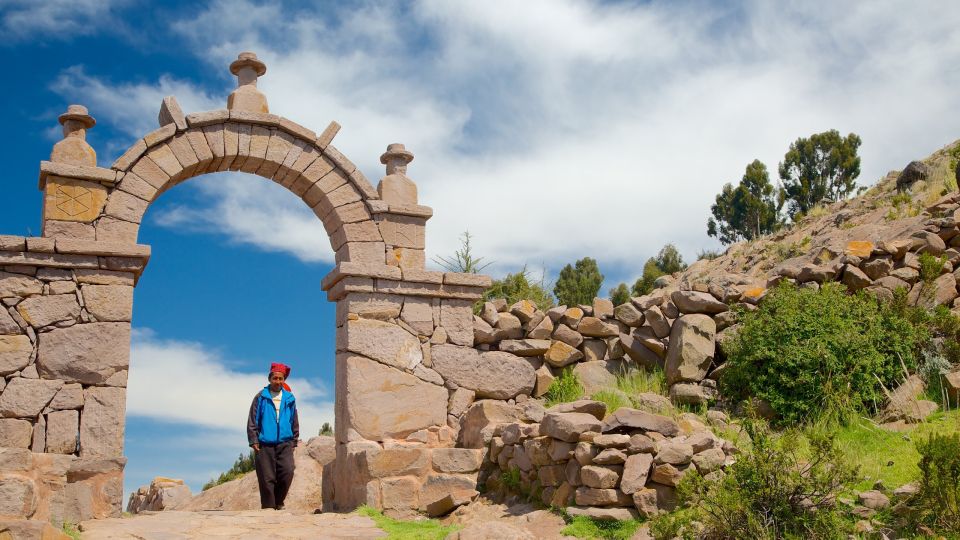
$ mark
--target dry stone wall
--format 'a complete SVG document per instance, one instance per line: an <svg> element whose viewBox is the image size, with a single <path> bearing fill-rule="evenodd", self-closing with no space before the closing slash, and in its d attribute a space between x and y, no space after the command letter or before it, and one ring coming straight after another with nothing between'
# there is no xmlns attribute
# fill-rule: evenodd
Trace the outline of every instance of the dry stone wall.
<svg viewBox="0 0 960 540"><path fill-rule="evenodd" d="M133 287L151 252L147 246L100 243L71 239L31 238L0 236L0 391L0 494L0 514L39 519L85 519L118 515L125 460L122 456L126 385L129 360L129 338Z"/></svg>

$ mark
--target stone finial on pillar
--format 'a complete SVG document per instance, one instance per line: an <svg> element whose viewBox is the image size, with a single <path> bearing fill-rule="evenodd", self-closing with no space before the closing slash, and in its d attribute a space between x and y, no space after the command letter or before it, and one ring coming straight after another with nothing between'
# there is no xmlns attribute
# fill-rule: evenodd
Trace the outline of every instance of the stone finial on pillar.
<svg viewBox="0 0 960 540"><path fill-rule="evenodd" d="M266 73L266 65L258 59L256 54L252 52L241 52L238 57L230 66L230 70L238 79L238 87L228 96L227 109L263 113L269 113L266 96L257 89L257 79Z"/></svg>
<svg viewBox="0 0 960 540"><path fill-rule="evenodd" d="M94 118L88 114L87 108L81 105L72 104L68 106L67 111L59 116L58 120L63 127L64 139L55 144L51 153L50 162L96 167L96 151L86 142L85 137L86 130L92 128L96 122Z"/></svg>
<svg viewBox="0 0 960 540"><path fill-rule="evenodd" d="M393 143L387 146L387 151L381 155L380 160L382 164L386 165L386 175L380 180L377 189L381 199L389 204L416 205L418 198L416 185L406 174L407 165L414 159L413 154L405 149L404 145L399 143Z"/></svg>

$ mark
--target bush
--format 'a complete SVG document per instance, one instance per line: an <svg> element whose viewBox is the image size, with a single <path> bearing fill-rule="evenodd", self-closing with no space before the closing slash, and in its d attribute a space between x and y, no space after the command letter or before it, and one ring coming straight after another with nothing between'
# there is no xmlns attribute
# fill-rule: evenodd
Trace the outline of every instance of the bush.
<svg viewBox="0 0 960 540"><path fill-rule="evenodd" d="M772 291L757 311L743 313L741 329L725 348L730 366L721 381L724 395L733 399L760 398L769 403L777 414L777 424L789 425L816 418L825 412L830 414L863 411L875 412L884 400L883 386L894 387L902 377L902 365L913 371L925 331L913 325L897 305L882 303L863 293L848 297L840 285L828 282L818 291L803 289L785 283Z"/></svg>
<svg viewBox="0 0 960 540"><path fill-rule="evenodd" d="M240 454L229 470L219 475L217 479L210 481L203 485L202 491L233 480L242 476L254 470L255 466L254 457L254 451L251 449L247 455Z"/></svg>
<svg viewBox="0 0 960 540"><path fill-rule="evenodd" d="M618 306L630 302L630 290L626 284L622 282L615 287L610 289L609 293L609 297L614 306Z"/></svg>
<svg viewBox="0 0 960 540"><path fill-rule="evenodd" d="M485 291L482 298L475 307L475 312L478 313L484 302L497 298L504 298L510 306L520 300L529 300L534 302L538 308L545 310L554 306L554 299L547 289L542 278L538 281L534 280L525 265L520 272L509 274L499 280L494 280L490 288Z"/></svg>
<svg viewBox="0 0 960 540"><path fill-rule="evenodd" d="M558 301L562 304L569 306L574 306L584 304L589 305L597 295L604 279L603 275L600 271L596 260L585 256L573 265L568 264L562 268L555 283L553 291Z"/></svg>
<svg viewBox="0 0 960 540"><path fill-rule="evenodd" d="M922 253L919 257L919 261L920 267L919 272L921 280L926 284L930 284L942 274L943 267L947 260L946 257L937 257L927 253Z"/></svg>
<svg viewBox="0 0 960 540"><path fill-rule="evenodd" d="M572 367L566 367L561 371L559 376L553 381L544 396L547 407L562 403L574 401L583 396L584 389L577 376L573 372Z"/></svg>
<svg viewBox="0 0 960 540"><path fill-rule="evenodd" d="M702 527L699 537L768 539L791 538L844 538L854 525L835 504L835 496L849 489L858 477L857 471L847 463L831 434L815 433L808 434L810 447L807 451L802 448L800 434L793 428L776 437L762 421L748 419L743 425L750 440L749 450L727 469L721 478L708 480L694 472L685 476L677 491L682 504L689 507Z"/></svg>
<svg viewBox="0 0 960 540"><path fill-rule="evenodd" d="M960 434L946 435L933 434L925 441L918 441L916 445L921 457L919 464L921 475L919 491L907 501L906 523L908 530L917 530L921 525L930 527L940 533L960 534Z"/></svg>

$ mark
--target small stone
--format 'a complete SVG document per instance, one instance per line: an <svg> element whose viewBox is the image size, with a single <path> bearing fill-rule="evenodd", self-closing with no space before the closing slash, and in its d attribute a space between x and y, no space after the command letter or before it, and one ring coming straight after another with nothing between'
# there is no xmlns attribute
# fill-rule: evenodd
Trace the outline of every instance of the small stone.
<svg viewBox="0 0 960 540"><path fill-rule="evenodd" d="M599 435L594 438L593 444L594 444L602 448L627 448L630 443L630 436L623 434L608 434L604 435Z"/></svg>
<svg viewBox="0 0 960 540"><path fill-rule="evenodd" d="M32 379L17 377L9 381L0 397L0 416L7 417L33 418L40 414L58 391L63 386L63 382L58 380Z"/></svg>
<svg viewBox="0 0 960 540"><path fill-rule="evenodd" d="M588 431L600 431L601 425L600 421L592 415L583 413L566 413L548 412L541 423L540 427L542 433L563 441L570 442L578 442L580 433Z"/></svg>
<svg viewBox="0 0 960 540"><path fill-rule="evenodd" d="M655 457L655 462L658 464L668 463L672 465L684 465L690 463L693 456L693 449L691 445L683 442L670 441L661 444Z"/></svg>
<svg viewBox="0 0 960 540"><path fill-rule="evenodd" d="M613 448L606 448L599 452L593 459L593 463L600 465L616 465L624 463L627 457L627 455L621 450Z"/></svg>
<svg viewBox="0 0 960 540"><path fill-rule="evenodd" d="M728 306L715 298L709 293L693 291L674 291L671 295L671 299L681 313L688 314L700 313L713 315L730 310Z"/></svg>
<svg viewBox="0 0 960 540"><path fill-rule="evenodd" d="M27 420L11 418L0 418L0 441L2 441L4 447L15 448L28 448L31 446L33 431L33 427L31 422Z"/></svg>
<svg viewBox="0 0 960 540"><path fill-rule="evenodd" d="M602 431L604 433L625 429L641 429L647 432L656 432L669 437L673 437L679 434L679 426L676 421L668 417L626 407L622 407L616 411L605 421Z"/></svg>
<svg viewBox="0 0 960 540"><path fill-rule="evenodd" d="M865 507L874 510L882 510L886 508L890 505L890 501L888 497L879 491L875 490L871 490L860 493L858 497L859 502Z"/></svg>
<svg viewBox="0 0 960 540"><path fill-rule="evenodd" d="M633 494L643 490L649 477L653 460L653 456L648 453L639 453L629 456L626 461L623 472L620 489L627 494Z"/></svg>
<svg viewBox="0 0 960 540"><path fill-rule="evenodd" d="M553 341L544 355L544 360L554 367L562 367L578 361L583 358L583 353L563 341Z"/></svg>
<svg viewBox="0 0 960 540"><path fill-rule="evenodd" d="M697 470L700 474L705 475L720 469L726 460L726 456L722 449L718 448L712 448L693 455L692 461Z"/></svg>
<svg viewBox="0 0 960 540"><path fill-rule="evenodd" d="M25 321L37 329L64 321L74 321L80 316L80 307L75 294L60 294L62 295L36 296L27 299L17 304L16 308Z"/></svg>

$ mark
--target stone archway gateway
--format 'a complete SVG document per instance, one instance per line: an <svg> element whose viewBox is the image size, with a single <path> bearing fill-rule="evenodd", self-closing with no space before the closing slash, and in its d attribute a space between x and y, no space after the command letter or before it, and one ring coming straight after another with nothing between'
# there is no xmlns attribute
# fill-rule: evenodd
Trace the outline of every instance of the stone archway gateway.
<svg viewBox="0 0 960 540"><path fill-rule="evenodd" d="M336 459L324 473L324 501L333 510L351 510L362 503L400 513L441 509L473 495L484 450L456 447L456 414L448 418L448 407L463 407L451 399L443 377L431 368L430 345L472 349L474 336L471 305L491 282L487 276L427 271L424 267L425 224L433 210L418 204L416 186L405 174L413 155L400 144L391 144L381 158L387 170L376 189L331 143L340 126L334 121L320 134L268 111L267 100L255 85L267 68L253 53L242 53L230 67L239 83L222 110L184 114L173 96L162 100L158 129L138 140L108 168L97 167L95 151L85 142L85 131L96 124L84 107L73 105L60 118L65 136L40 167L40 188L44 193L42 238L0 236L0 494L0 519L78 520L119 515L121 509L125 402L134 286L150 259L150 246L136 244L139 225L148 206L164 191L190 178L217 171L244 171L274 181L301 198L323 223L336 256L336 266L322 281L322 287L336 304Z"/></svg>

